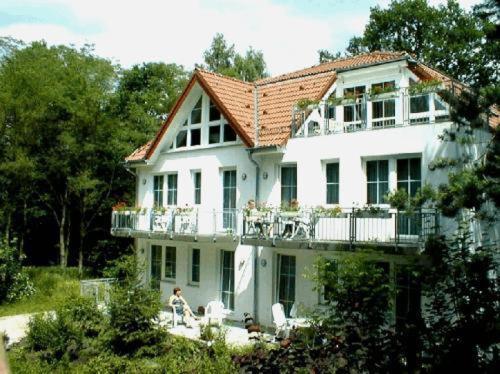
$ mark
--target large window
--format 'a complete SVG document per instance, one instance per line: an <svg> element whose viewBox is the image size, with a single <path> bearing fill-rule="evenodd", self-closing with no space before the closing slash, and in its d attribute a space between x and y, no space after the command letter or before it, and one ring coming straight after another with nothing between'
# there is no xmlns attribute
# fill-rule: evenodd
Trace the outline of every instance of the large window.
<svg viewBox="0 0 500 374"><path fill-rule="evenodd" d="M193 173L194 191L194 204L198 205L201 204L201 172L198 171Z"/></svg>
<svg viewBox="0 0 500 374"><path fill-rule="evenodd" d="M372 126L376 128L380 127L395 126L395 97L383 98L377 98L375 97L372 101ZM395 89L395 81L389 81L387 82L383 82L372 85L372 94L391 92L390 91Z"/></svg>
<svg viewBox="0 0 500 374"><path fill-rule="evenodd" d="M385 202L385 196L389 190L389 183L388 160L378 160L374 161L367 161L366 165L367 173L367 204L381 204Z"/></svg>
<svg viewBox="0 0 500 374"><path fill-rule="evenodd" d="M339 163L327 163L326 166L326 204L339 204Z"/></svg>
<svg viewBox="0 0 500 374"><path fill-rule="evenodd" d="M223 229L235 229L236 225L236 194L237 190L236 181L236 170L224 170L223 173Z"/></svg>
<svg viewBox="0 0 500 374"><path fill-rule="evenodd" d="M168 175L167 176L167 205L177 205L177 174L170 174Z"/></svg>
<svg viewBox="0 0 500 374"><path fill-rule="evenodd" d="M351 102L344 104L344 122L352 122L358 124L365 120L365 106L363 103L362 97L365 92L365 86L358 86L344 89L344 99L351 99ZM356 126L357 129L360 126Z"/></svg>
<svg viewBox="0 0 500 374"><path fill-rule="evenodd" d="M277 302L281 303L284 307L286 317L290 317L290 312L295 300L295 296L296 260L295 256L278 255L277 260L277 272L278 276L277 283Z"/></svg>
<svg viewBox="0 0 500 374"><path fill-rule="evenodd" d="M281 201L282 205L290 205L291 200L297 199L297 169L296 165L291 166L281 166Z"/></svg>
<svg viewBox="0 0 500 374"><path fill-rule="evenodd" d="M159 207L163 206L163 191L164 177L162 176L154 176L153 191L153 206L155 207Z"/></svg>
<svg viewBox="0 0 500 374"><path fill-rule="evenodd" d="M164 273L165 278L170 279L175 279L176 277L176 247L172 247L169 246L165 247L165 260Z"/></svg>
<svg viewBox="0 0 500 374"><path fill-rule="evenodd" d="M223 303L225 308L232 310L234 310L234 285L235 281L234 276L234 252L222 250L221 253L221 300Z"/></svg>
<svg viewBox="0 0 500 374"><path fill-rule="evenodd" d="M150 256L150 284L153 289L160 289L161 272L162 252L162 247L158 245L151 245Z"/></svg>
<svg viewBox="0 0 500 374"><path fill-rule="evenodd" d="M200 249L194 248L193 248L191 252L191 265L190 282L193 284L199 284L200 280Z"/></svg>
<svg viewBox="0 0 500 374"><path fill-rule="evenodd" d="M190 119L190 123L193 124L197 124L201 123L202 115L202 97L200 96L199 100L198 100L193 109L191 112Z"/></svg>
<svg viewBox="0 0 500 374"><path fill-rule="evenodd" d="M409 159L401 159L397 160L397 189L404 189L410 197L415 196L417 192L421 187L421 158L411 158ZM412 215L407 215L403 213L399 215L398 233L404 235L418 235L420 231L420 218L416 212Z"/></svg>

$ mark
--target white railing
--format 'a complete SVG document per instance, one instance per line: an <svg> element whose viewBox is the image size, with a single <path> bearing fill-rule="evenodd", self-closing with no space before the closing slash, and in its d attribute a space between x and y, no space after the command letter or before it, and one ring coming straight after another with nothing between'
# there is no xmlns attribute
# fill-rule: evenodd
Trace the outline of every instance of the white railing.
<svg viewBox="0 0 500 374"><path fill-rule="evenodd" d="M98 278L100 279L80 280L80 292L81 296L88 297L95 299L96 305L105 305L109 303L110 293L112 284L117 280L113 278Z"/></svg>

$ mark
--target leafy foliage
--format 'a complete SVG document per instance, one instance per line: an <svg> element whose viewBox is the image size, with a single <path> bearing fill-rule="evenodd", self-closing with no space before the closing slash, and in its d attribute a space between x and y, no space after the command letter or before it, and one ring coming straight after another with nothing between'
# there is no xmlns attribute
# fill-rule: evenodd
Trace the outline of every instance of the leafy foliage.
<svg viewBox="0 0 500 374"><path fill-rule="evenodd" d="M18 254L16 249L3 242L0 242L0 305L4 302L12 302L32 295L35 291L34 287L28 276L22 267Z"/></svg>

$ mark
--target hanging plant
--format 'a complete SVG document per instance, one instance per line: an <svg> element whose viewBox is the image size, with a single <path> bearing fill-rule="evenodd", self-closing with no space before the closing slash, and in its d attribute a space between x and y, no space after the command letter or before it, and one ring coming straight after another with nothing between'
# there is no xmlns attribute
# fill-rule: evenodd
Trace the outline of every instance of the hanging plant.
<svg viewBox="0 0 500 374"><path fill-rule="evenodd" d="M410 95L414 95L424 93L436 92L439 88L442 82L436 79L430 79L432 80L427 80L423 81L410 85L409 89L409 93Z"/></svg>

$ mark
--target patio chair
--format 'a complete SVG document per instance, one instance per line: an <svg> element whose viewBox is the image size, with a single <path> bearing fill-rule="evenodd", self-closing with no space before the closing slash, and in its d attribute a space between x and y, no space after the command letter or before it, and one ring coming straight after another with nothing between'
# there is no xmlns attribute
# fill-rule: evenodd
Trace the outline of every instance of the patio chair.
<svg viewBox="0 0 500 374"><path fill-rule="evenodd" d="M172 312L172 327L176 327L179 322L183 324L185 324L184 318L184 314L177 314L177 313L174 307L172 307L169 305L167 305L166 308L167 310L171 310Z"/></svg>
<svg viewBox="0 0 500 374"><path fill-rule="evenodd" d="M272 310L273 322L275 326L275 336L280 339L284 338L288 338L289 334L289 328L288 321L285 315L284 307L281 303L277 303L272 306Z"/></svg>
<svg viewBox="0 0 500 374"><path fill-rule="evenodd" d="M224 318L225 318L224 309L224 304L220 301L210 301L207 305L206 309L205 310L205 318L207 321L208 325L211 325L213 319L214 320L215 320L217 325L221 326Z"/></svg>

